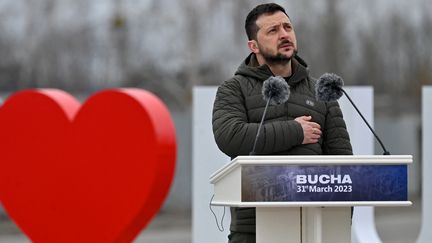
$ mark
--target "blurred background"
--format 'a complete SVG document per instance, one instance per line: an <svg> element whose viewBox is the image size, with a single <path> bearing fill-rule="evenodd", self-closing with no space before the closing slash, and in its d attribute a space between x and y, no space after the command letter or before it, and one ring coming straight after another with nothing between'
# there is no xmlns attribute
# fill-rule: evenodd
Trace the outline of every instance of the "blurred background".
<svg viewBox="0 0 432 243"><path fill-rule="evenodd" d="M154 92L167 104L175 120L179 142L176 177L168 199L158 217L149 229L170 226L163 218L170 218L173 214L179 221L170 221L181 226L185 242L190 242L191 186L191 122L192 88L197 85L218 85L232 76L240 63L248 54L244 24L245 17L251 9L263 1L245 0L92 0L0 0L0 98L4 100L12 93L26 88L58 88L68 91L83 101L90 95L102 89L117 87L139 87ZM324 0L320 1L300 0L276 1L285 7L294 25L299 45L299 55L307 61L313 76L318 77L325 72L334 72L343 77L346 85L372 85L375 93L375 128L392 154L413 154L415 163L410 168L409 196L417 203L421 198L421 106L421 87L432 83L432 0L361 0ZM0 208L0 235L19 234ZM413 226L413 243L419 229L421 207L417 206L407 209ZM384 218L388 213L383 209L377 209L378 228L381 233L395 220ZM381 154L381 149L376 146L376 154Z"/></svg>

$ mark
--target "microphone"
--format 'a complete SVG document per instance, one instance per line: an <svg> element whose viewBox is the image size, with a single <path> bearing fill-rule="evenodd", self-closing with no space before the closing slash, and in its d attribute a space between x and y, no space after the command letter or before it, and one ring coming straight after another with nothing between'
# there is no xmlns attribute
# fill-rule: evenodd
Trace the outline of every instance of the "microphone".
<svg viewBox="0 0 432 243"><path fill-rule="evenodd" d="M263 98L267 103L266 104L261 121L259 125L255 140L252 151L248 155L256 155L255 151L257 142L260 134L261 127L262 127L269 104L278 105L286 102L289 98L290 92L290 88L288 84L283 77L279 76L272 76L263 82L262 92Z"/></svg>
<svg viewBox="0 0 432 243"><path fill-rule="evenodd" d="M385 147L381 140L378 136L364 117L360 111L346 92L342 87L344 84L342 78L335 74L331 73L324 73L317 81L316 92L316 96L317 100L327 102L334 101L338 100L344 93L348 99L358 113L366 124L377 140L381 146L384 152L383 155L390 155L390 153Z"/></svg>

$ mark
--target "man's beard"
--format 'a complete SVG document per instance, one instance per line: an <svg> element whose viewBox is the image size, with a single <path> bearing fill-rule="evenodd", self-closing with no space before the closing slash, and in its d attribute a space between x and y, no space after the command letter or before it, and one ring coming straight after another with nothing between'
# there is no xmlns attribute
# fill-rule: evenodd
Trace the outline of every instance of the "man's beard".
<svg viewBox="0 0 432 243"><path fill-rule="evenodd" d="M281 65L288 64L291 60L297 53L297 49L294 49L293 54L290 56L280 53L272 54L263 49L258 46L259 49L261 54L265 60L267 64L272 65Z"/></svg>

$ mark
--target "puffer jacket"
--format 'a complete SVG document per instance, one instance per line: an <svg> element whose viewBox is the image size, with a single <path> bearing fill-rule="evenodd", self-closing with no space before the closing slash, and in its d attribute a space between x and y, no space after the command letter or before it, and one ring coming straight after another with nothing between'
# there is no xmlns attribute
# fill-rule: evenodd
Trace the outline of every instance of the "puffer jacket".
<svg viewBox="0 0 432 243"><path fill-rule="evenodd" d="M341 110L337 102L325 102L317 101L315 97L315 90L316 80L310 77L306 63L296 55L292 60L293 75L286 79L290 87L290 95L288 101L282 104L269 106L255 151L257 155L352 155L352 149ZM274 75L266 64L259 66L254 54L250 54L240 66L234 76L222 84L218 89L213 109L213 131L216 142L220 150L232 158L241 155L248 155L252 149L253 145L266 103L261 93L263 81ZM255 233L255 208L231 208L231 231ZM293 119L301 116L312 116L312 121L321 125L322 135L318 143L302 145L303 131L301 125Z"/></svg>

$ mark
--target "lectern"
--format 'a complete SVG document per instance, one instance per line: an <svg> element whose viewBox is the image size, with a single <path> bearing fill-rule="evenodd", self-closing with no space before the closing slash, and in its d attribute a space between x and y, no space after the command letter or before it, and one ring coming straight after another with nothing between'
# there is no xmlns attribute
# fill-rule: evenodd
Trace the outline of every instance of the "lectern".
<svg viewBox="0 0 432 243"><path fill-rule="evenodd" d="M356 206L408 206L412 204L408 199L407 184L407 167L412 161L412 156L408 155L386 156L241 156L237 157L214 173L209 179L214 186L215 195L211 205L238 207L256 207L256 233L257 243L351 243L351 207Z"/></svg>

